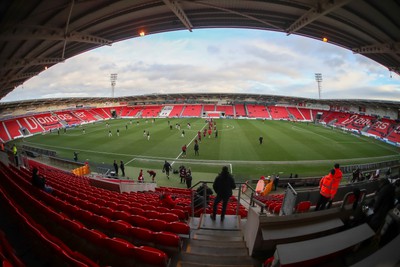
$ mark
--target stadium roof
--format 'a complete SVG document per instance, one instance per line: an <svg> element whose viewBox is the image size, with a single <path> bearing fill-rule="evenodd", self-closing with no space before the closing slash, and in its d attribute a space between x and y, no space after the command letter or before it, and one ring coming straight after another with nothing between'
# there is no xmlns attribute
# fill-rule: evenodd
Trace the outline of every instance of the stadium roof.
<svg viewBox="0 0 400 267"><path fill-rule="evenodd" d="M331 43L364 55L386 67L391 71L400 74L400 0L387 0L383 1L367 0L273 0L266 1L236 0L84 0L3 0L0 5L0 99L32 77L51 66L83 52L119 41L140 36L140 33L149 34L180 30L191 31L204 28L245 28L275 31L304 36L320 40L324 37Z"/></svg>

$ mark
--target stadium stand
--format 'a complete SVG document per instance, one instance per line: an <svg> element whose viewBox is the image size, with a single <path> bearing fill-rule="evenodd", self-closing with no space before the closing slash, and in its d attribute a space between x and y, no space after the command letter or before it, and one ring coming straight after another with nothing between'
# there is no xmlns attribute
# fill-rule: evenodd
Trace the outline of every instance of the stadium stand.
<svg viewBox="0 0 400 267"><path fill-rule="evenodd" d="M234 106L230 105L217 105L216 107L216 111L218 111L225 114L225 116L228 116L233 117L235 115L234 110Z"/></svg>
<svg viewBox="0 0 400 267"><path fill-rule="evenodd" d="M306 120L305 118L297 107L287 107L287 110L290 115L292 115L292 119L294 118L296 120L302 121Z"/></svg>
<svg viewBox="0 0 400 267"><path fill-rule="evenodd" d="M262 105L254 105L248 104L246 105L248 117L251 118L270 118L270 115L266 106Z"/></svg>
<svg viewBox="0 0 400 267"><path fill-rule="evenodd" d="M25 117L17 119L19 123L21 126L26 128L30 134L34 134L43 132L44 131L45 131L43 127L32 117Z"/></svg>
<svg viewBox="0 0 400 267"><path fill-rule="evenodd" d="M181 115L183 117L201 117L202 107L202 105L185 105L184 109Z"/></svg>
<svg viewBox="0 0 400 267"><path fill-rule="evenodd" d="M235 117L245 117L247 116L246 109L244 104L236 104L234 105Z"/></svg>
<svg viewBox="0 0 400 267"><path fill-rule="evenodd" d="M272 119L278 120L282 119L284 120L288 120L290 119L288 111L286 108L287 107L279 106L269 106L268 108Z"/></svg>
<svg viewBox="0 0 400 267"><path fill-rule="evenodd" d="M37 114L32 116L45 130L46 131L51 131L49 130L60 128L64 126L59 122L59 121L58 117L50 113L45 113L43 114Z"/></svg>

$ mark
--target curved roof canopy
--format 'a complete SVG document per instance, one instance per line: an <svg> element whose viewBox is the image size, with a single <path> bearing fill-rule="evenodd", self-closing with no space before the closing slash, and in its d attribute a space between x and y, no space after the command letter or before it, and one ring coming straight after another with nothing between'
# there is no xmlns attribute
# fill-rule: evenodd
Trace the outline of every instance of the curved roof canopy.
<svg viewBox="0 0 400 267"><path fill-rule="evenodd" d="M140 36L141 32L148 34L179 30L191 31L203 28L224 28L233 27L276 31L304 36L320 40L324 37L331 43L364 55L386 67L391 71L400 74L400 0L258 0L128 0L2 0L0 6L0 99L27 80L51 66L83 52L122 40Z"/></svg>

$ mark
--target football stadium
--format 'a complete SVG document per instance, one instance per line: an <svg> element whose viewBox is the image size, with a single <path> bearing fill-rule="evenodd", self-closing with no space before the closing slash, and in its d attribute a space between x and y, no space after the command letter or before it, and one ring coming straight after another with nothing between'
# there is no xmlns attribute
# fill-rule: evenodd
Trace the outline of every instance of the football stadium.
<svg viewBox="0 0 400 267"><path fill-rule="evenodd" d="M35 99L0 102L0 204L0 258L3 266L147 266L179 267L214 266L399 266L400 224L400 104L398 95L392 100L372 99L354 99L344 98L328 99L246 92L199 92L147 93L114 97L118 74L110 73L112 97L84 97L72 90L69 97L42 98L39 93ZM41 73L45 74L68 59L121 41L169 32L219 28L237 28L278 32L326 42L361 55L387 68L391 76L400 76L400 4L396 1L213 1L158 1L58 0L10 1L1 5L0 72L2 77L0 95L3 100ZM321 93L322 74L315 72L315 80ZM53 86L48 75L49 89Z"/></svg>

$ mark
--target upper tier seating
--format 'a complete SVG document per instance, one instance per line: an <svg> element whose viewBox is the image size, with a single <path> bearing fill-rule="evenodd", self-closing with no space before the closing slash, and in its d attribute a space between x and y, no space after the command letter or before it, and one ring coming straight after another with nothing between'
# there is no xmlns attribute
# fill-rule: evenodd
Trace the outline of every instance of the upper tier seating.
<svg viewBox="0 0 400 267"><path fill-rule="evenodd" d="M233 106L231 105L217 105L216 107L216 111L224 112L225 114L225 116L231 116L231 117L235 115L234 112Z"/></svg>
<svg viewBox="0 0 400 267"><path fill-rule="evenodd" d="M168 116L170 118L175 117L179 117L181 114L185 106L183 105L174 105L172 110Z"/></svg>
<svg viewBox="0 0 400 267"><path fill-rule="evenodd" d="M141 111L141 116L144 118L150 118L157 117L161 111L163 106L159 105L155 105L153 106L144 106L142 112Z"/></svg>
<svg viewBox="0 0 400 267"><path fill-rule="evenodd" d="M253 118L269 118L270 116L268 112L267 107L263 105L246 105L248 113L248 117Z"/></svg>
<svg viewBox="0 0 400 267"><path fill-rule="evenodd" d="M201 115L202 109L202 105L186 105L183 111L181 116L184 117L200 117Z"/></svg>
<svg viewBox="0 0 400 267"><path fill-rule="evenodd" d="M288 111L286 108L287 107L277 106L271 106L267 108L269 108L272 119L278 120L281 119L288 120L290 119Z"/></svg>
<svg viewBox="0 0 400 267"><path fill-rule="evenodd" d="M312 110L307 108L298 108L298 109L301 113L305 120L310 121L312 120L311 115Z"/></svg>
<svg viewBox="0 0 400 267"><path fill-rule="evenodd" d="M92 122L97 121L97 117L96 119L93 114L89 111L91 110L81 109L77 109L79 110L75 110L71 111L73 115L80 119L84 122Z"/></svg>
<svg viewBox="0 0 400 267"><path fill-rule="evenodd" d="M302 121L306 119L304 117L298 108L296 107L287 107L287 111L292 115L294 116L296 120L299 120Z"/></svg>
<svg viewBox="0 0 400 267"><path fill-rule="evenodd" d="M246 110L244 104L235 104L235 116L238 117L246 117L247 115Z"/></svg>
<svg viewBox="0 0 400 267"><path fill-rule="evenodd" d="M3 122L6 128L7 126L8 132L11 136L12 140L13 139L17 137L20 137L22 134L20 130L21 127L20 126L17 121L18 120L8 120Z"/></svg>

